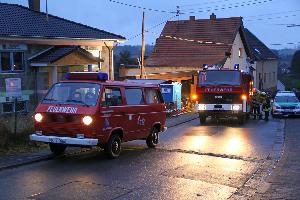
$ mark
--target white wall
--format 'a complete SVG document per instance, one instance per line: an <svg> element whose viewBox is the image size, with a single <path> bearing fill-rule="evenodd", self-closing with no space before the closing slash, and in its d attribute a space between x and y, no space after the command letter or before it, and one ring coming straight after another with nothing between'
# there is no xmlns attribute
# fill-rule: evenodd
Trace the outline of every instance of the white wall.
<svg viewBox="0 0 300 200"><path fill-rule="evenodd" d="M267 60L263 61L256 61L254 66L256 70L254 74L255 74L255 80L256 78L255 87L259 89L259 74L261 74L261 76L263 83L263 90L275 88L277 87L277 74L278 64L278 60Z"/></svg>
<svg viewBox="0 0 300 200"><path fill-rule="evenodd" d="M246 60L248 56L246 53L245 48L242 41L240 34L241 33L238 33L234 41L231 51L231 56L228 58L227 59L223 67L226 68L233 69L234 65L235 64L239 64L240 69L242 70L246 70L247 62ZM241 56L239 56L239 49L241 49Z"/></svg>

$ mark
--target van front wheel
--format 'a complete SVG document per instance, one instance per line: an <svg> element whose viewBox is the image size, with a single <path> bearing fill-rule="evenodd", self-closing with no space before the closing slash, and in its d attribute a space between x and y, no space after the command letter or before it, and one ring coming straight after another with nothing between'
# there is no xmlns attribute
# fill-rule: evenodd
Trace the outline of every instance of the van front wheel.
<svg viewBox="0 0 300 200"><path fill-rule="evenodd" d="M51 151L55 156L62 155L64 152L67 146L62 144L59 144L49 143L49 146Z"/></svg>
<svg viewBox="0 0 300 200"><path fill-rule="evenodd" d="M104 149L106 154L110 159L114 159L118 157L119 157L119 156L121 152L121 139L119 135L117 134L113 134L110 138L107 144L106 144Z"/></svg>
<svg viewBox="0 0 300 200"><path fill-rule="evenodd" d="M149 148L155 148L157 146L159 139L159 131L155 128L153 128L151 132L148 136L146 140L146 143Z"/></svg>

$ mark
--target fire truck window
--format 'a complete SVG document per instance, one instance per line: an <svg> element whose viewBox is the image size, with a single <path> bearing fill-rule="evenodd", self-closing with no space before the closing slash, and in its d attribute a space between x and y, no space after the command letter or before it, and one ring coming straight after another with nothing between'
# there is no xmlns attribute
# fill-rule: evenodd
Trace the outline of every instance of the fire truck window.
<svg viewBox="0 0 300 200"><path fill-rule="evenodd" d="M145 89L145 94L147 103L150 104L155 104L162 103L162 101L159 91L156 89Z"/></svg>
<svg viewBox="0 0 300 200"><path fill-rule="evenodd" d="M129 105L141 105L145 103L143 96L142 89L136 88L126 88L125 90L125 94L128 106Z"/></svg>
<svg viewBox="0 0 300 200"><path fill-rule="evenodd" d="M101 105L104 106L118 106L122 105L122 98L120 88L105 88L101 101Z"/></svg>

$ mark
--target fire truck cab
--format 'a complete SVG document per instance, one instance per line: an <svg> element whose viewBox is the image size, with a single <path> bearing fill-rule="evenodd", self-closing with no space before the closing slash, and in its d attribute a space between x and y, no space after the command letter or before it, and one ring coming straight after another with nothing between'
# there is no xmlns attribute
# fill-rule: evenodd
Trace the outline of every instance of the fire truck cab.
<svg viewBox="0 0 300 200"><path fill-rule="evenodd" d="M48 143L52 152L57 155L62 154L65 150L67 146L75 146L86 147L99 146L104 149L109 158L114 158L118 157L121 151L121 142L142 139L146 140L148 147L153 148L158 144L159 134L166 130L165 124L166 120L166 114L165 107L158 85L141 84L112 81L107 81L107 74L103 73L95 73L77 72L77 73L66 73L66 81L62 81L53 85L36 109L34 117L35 123L35 132L29 136L32 141Z"/></svg>
<svg viewBox="0 0 300 200"><path fill-rule="evenodd" d="M213 69L207 70L199 71L198 77L198 81L196 89L197 104L197 108L199 115L201 125L206 122L206 118L210 116L214 119L217 119L223 117L236 117L240 124L244 123L247 118L248 120L251 111L250 106L250 99L252 94L253 86L253 79L251 75L243 72L237 69L236 70L222 69Z"/></svg>

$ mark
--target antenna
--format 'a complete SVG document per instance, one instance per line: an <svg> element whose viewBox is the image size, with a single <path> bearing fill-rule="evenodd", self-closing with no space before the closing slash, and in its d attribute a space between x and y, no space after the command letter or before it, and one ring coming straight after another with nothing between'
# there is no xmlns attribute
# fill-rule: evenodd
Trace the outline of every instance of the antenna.
<svg viewBox="0 0 300 200"><path fill-rule="evenodd" d="M46 0L46 21L48 22L49 21L48 14L48 0Z"/></svg>

